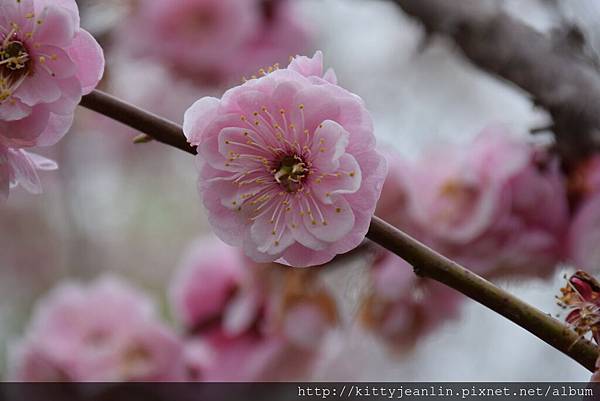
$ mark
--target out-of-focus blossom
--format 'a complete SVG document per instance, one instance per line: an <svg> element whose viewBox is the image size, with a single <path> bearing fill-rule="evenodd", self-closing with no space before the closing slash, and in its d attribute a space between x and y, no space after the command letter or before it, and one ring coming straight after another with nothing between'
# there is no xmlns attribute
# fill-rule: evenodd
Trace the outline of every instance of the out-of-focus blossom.
<svg viewBox="0 0 600 401"><path fill-rule="evenodd" d="M5 147L0 144L0 199L8 197L9 189L20 185L29 192L36 194L41 193L42 187L36 170L55 170L57 167L56 163L39 155L28 152L22 149L16 149Z"/></svg>
<svg viewBox="0 0 600 401"><path fill-rule="evenodd" d="M97 84L103 72L104 62L102 50L92 36L80 27L78 9L74 0L55 1L45 0L0 0L0 96L0 144L13 147L47 146L55 143L65 134L72 124L74 111L83 94L89 93Z"/></svg>
<svg viewBox="0 0 600 401"><path fill-rule="evenodd" d="M219 324L227 305L239 294L241 286L250 276L244 269L246 261L236 248L231 247L216 239L199 239L192 244L170 286L170 295L171 303L175 317L189 330L194 331L211 323ZM248 302L251 308L259 302ZM251 314L251 311L245 311L242 315Z"/></svg>
<svg viewBox="0 0 600 401"><path fill-rule="evenodd" d="M237 250L213 239L194 242L171 286L171 298L176 315L183 324L189 336L185 350L188 379L211 381L264 380L289 379L303 377L317 356L319 344L336 320L335 305L324 289L307 276L290 276L287 271L269 266L254 265Z"/></svg>
<svg viewBox="0 0 600 401"><path fill-rule="evenodd" d="M14 347L10 360L10 378L19 381L115 381L138 380L179 380L183 378L183 346L177 336L168 328L158 321L151 301L142 293L113 277L105 277L91 284L66 283L59 286L38 303L24 338Z"/></svg>
<svg viewBox="0 0 600 401"><path fill-rule="evenodd" d="M596 155L586 160L572 172L569 178L569 185L570 195L577 200L582 201L589 197L591 197L600 191L600 155Z"/></svg>
<svg viewBox="0 0 600 401"><path fill-rule="evenodd" d="M240 80L242 76L254 73L260 68L279 62L285 62L292 55L305 50L309 37L308 28L298 13L295 2L287 0L280 1L262 0L154 0L139 2L120 32L120 39L135 55L150 56L177 71L200 81L216 84Z"/></svg>
<svg viewBox="0 0 600 401"><path fill-rule="evenodd" d="M367 327L374 331L383 338L391 345L400 349L410 347L445 322L458 316L461 303L461 294L437 282L417 277L413 272L410 265L391 253L385 253L372 268L371 273L373 285L371 294L363 306L361 317Z"/></svg>
<svg viewBox="0 0 600 401"><path fill-rule="evenodd" d="M582 336L591 332L596 343L600 344L600 285L597 280L583 271L578 270L569 278L565 287L561 288L561 295L558 299L558 305L569 311L565 319L568 324L572 326L575 331Z"/></svg>
<svg viewBox="0 0 600 401"><path fill-rule="evenodd" d="M463 147L447 146L432 149L414 164L402 167L408 171L399 178L390 175L389 180L403 180L396 185L406 188L398 196L407 206L401 211L380 216L408 231L440 252L483 274L548 274L564 254L564 240L567 229L568 212L564 181L557 162L525 141L514 138L504 128L485 129L471 144Z"/></svg>
<svg viewBox="0 0 600 401"><path fill-rule="evenodd" d="M578 266L595 271L600 268L600 233L600 193L586 199L580 207L572 220L569 235L569 258Z"/></svg>
<svg viewBox="0 0 600 401"><path fill-rule="evenodd" d="M570 194L575 204L576 211L571 223L569 234L569 257L577 266L596 271L600 268L600 248L598 244L600 240L600 156L595 156L586 161L573 172L570 178Z"/></svg>
<svg viewBox="0 0 600 401"><path fill-rule="evenodd" d="M296 57L287 69L277 70L227 91L221 99L206 97L196 102L184 115L184 131L190 143L198 146L199 188L212 228L222 240L234 246L241 246L247 255L259 262L278 260L296 267L318 265L329 261L337 254L344 253L356 247L365 237L386 173L385 159L376 151L371 118L360 98L338 86L332 69L323 74L322 54L318 51L313 58Z"/></svg>

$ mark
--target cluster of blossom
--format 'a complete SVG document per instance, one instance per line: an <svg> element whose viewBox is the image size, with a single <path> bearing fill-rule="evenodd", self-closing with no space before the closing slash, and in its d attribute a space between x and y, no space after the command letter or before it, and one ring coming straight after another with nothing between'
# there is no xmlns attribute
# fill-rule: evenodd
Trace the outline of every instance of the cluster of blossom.
<svg viewBox="0 0 600 401"><path fill-rule="evenodd" d="M75 108L83 94L89 93L97 84L103 74L104 60L102 50L90 34L80 28L79 15L75 0L52 1L48 0L0 0L0 196L7 197L9 188L19 185L34 193L39 193L41 189L36 170L56 169L53 162L23 149L38 146L49 146L57 142L70 128Z"/></svg>
<svg viewBox="0 0 600 401"><path fill-rule="evenodd" d="M198 241L192 245L170 287L170 297L173 314L182 328L178 332L161 320L150 298L136 289L112 276L103 277L90 284L70 282L59 285L46 297L40 300L22 340L11 349L9 377L14 380L41 381L192 381L236 381L297 379L305 377L316 358L320 344L337 320L335 301L311 273L256 265L235 250L213 238Z"/></svg>
<svg viewBox="0 0 600 401"><path fill-rule="evenodd" d="M137 2L126 22L118 33L122 47L135 56L149 57L198 82L218 85L239 81L243 76L255 74L260 68L277 63L287 62L290 56L304 51L310 39L310 27L300 17L294 0L155 0Z"/></svg>
<svg viewBox="0 0 600 401"><path fill-rule="evenodd" d="M505 278L520 276L548 276L566 255L565 239L569 228L569 215L565 185L565 179L559 169L558 161L541 148L533 145L524 139L517 139L504 127L489 127L481 132L472 142L465 145L446 145L428 150L413 164L392 153L387 154L390 170L376 211L377 215L414 236L438 251L486 277ZM365 304L364 320L394 344L405 345L413 340L406 332L422 334L429 328L457 315L462 297L456 292L414 276L406 263L390 254L386 253L378 257L372 269L373 294Z"/></svg>
<svg viewBox="0 0 600 401"><path fill-rule="evenodd" d="M583 337L590 333L593 340L600 345L600 283L593 277L584 271L578 270L567 279L565 287L560 289L561 295L557 297L558 305L568 312L564 319L566 323L576 331L579 335ZM600 382L600 357L596 363L596 369L591 378L591 382Z"/></svg>
<svg viewBox="0 0 600 401"><path fill-rule="evenodd" d="M471 144L434 147L412 163L388 152L385 156L376 149L372 120L361 98L338 85L334 71L324 70L321 52L311 57L295 56L287 68L272 68L227 91L221 98L205 97L193 104L184 115L184 132L190 144L197 146L200 194L213 230L222 241L196 244L171 288L172 308L184 331L179 333L162 323L147 296L111 277L86 286L73 283L62 285L40 304L25 337L12 355L13 378L37 380L249 380L296 377L314 362L318 344L338 319L334 299L309 270L276 270L259 264L275 261L295 267L317 266L353 249L364 240L374 213L484 277L547 276L560 261L569 259L594 269L600 262L595 241L600 238L600 156L593 157L572 174L568 185L557 159L547 150L515 137L503 127L485 128ZM75 0L0 0L0 194L6 196L10 187L20 184L31 192L40 192L36 170L57 168L54 163L25 149L55 144L69 130L76 105L100 80L105 65L101 48L80 25ZM223 82L249 68L272 62L306 39L305 31L292 16L291 2L215 0L140 2L122 34L136 51L158 58L169 67L205 81ZM372 289L361 310L363 321L393 343L405 347L459 311L460 295L440 285L414 276L406 263L388 253L378 255L371 269ZM596 331L597 289L579 275L572 278L560 301L572 310L567 319L579 332ZM294 354L289 372L278 363ZM228 245L243 249L243 256Z"/></svg>

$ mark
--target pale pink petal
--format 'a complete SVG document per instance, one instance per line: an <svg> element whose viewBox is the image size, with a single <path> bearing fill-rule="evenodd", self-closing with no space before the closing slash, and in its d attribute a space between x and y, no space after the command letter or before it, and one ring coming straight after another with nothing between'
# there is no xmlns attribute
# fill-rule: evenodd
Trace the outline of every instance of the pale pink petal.
<svg viewBox="0 0 600 401"><path fill-rule="evenodd" d="M204 131L216 116L220 103L219 99L208 97L206 97L199 100L195 103L185 112L183 130L189 142L193 145L197 145L200 141Z"/></svg>
<svg viewBox="0 0 600 401"><path fill-rule="evenodd" d="M73 40L72 44L67 50L69 56L76 66L77 71L76 73L82 87L82 94L88 94L95 88L103 76L105 63L103 51L95 39L84 29L80 29Z"/></svg>
<svg viewBox="0 0 600 401"><path fill-rule="evenodd" d="M31 114L31 107L26 105L19 100L20 99L12 98L0 103L0 120L9 121L13 121L23 119Z"/></svg>
<svg viewBox="0 0 600 401"><path fill-rule="evenodd" d="M347 235L353 229L355 221L354 213L350 205L343 197L339 197L331 204L322 204L313 206L311 217L307 214L304 219L304 223L308 231L318 239L323 241L330 242L338 241Z"/></svg>
<svg viewBox="0 0 600 401"><path fill-rule="evenodd" d="M39 137L36 143L39 146L49 146L53 145L57 142L68 132L72 125L74 117L73 114L64 115L50 114L45 130Z"/></svg>
<svg viewBox="0 0 600 401"><path fill-rule="evenodd" d="M293 71L295 71L306 77L314 76L321 77L323 76L323 55L321 51L317 51L311 58L304 56L296 56L291 62L288 68Z"/></svg>
<svg viewBox="0 0 600 401"><path fill-rule="evenodd" d="M72 13L68 10L57 5L49 4L36 19L36 28L34 38L37 43L65 47L69 46L75 36L77 27L73 19Z"/></svg>

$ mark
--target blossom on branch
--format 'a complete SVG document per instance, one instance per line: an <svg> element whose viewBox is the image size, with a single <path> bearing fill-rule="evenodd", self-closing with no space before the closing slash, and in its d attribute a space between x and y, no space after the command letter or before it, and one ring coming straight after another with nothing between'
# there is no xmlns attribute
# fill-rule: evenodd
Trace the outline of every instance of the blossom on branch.
<svg viewBox="0 0 600 401"><path fill-rule="evenodd" d="M184 131L190 143L198 146L199 188L212 228L221 239L231 245L243 247L246 254L258 262L278 261L297 267L318 265L330 261L335 255L347 252L359 245L366 235L386 173L385 159L376 151L371 118L361 98L338 86L332 69L323 74L322 54L318 51L313 58L296 57L286 69L276 69L257 79L253 79L226 92L221 99L208 97L198 100L184 115Z"/></svg>
<svg viewBox="0 0 600 401"><path fill-rule="evenodd" d="M427 152L414 164L405 162L402 176L390 175L389 179L399 182L386 184L388 188L397 187L404 189L397 191L385 191L382 196L381 217L407 231L439 252L484 275L547 275L565 255L564 240L567 234L568 210L565 183L556 159L524 140L519 140L502 128L487 128L472 143L462 146L440 146ZM406 207L392 211L384 207L388 197L395 198Z"/></svg>
<svg viewBox="0 0 600 401"><path fill-rule="evenodd" d="M600 267L600 249L598 245L600 238L600 156L596 155L583 163L570 177L570 184L571 196L576 202L576 211L572 220L569 233L569 256L575 265L597 272Z"/></svg>
<svg viewBox="0 0 600 401"><path fill-rule="evenodd" d="M71 282L62 284L54 289L48 296L38 302L24 338L10 351L10 378L19 381L78 381L181 380L183 376L183 347L176 334L159 321L153 304L145 295L115 278L108 276L87 285Z"/></svg>
<svg viewBox="0 0 600 401"><path fill-rule="evenodd" d="M561 288L561 296L557 297L559 306L569 311L564 320L581 336L591 333L593 339L600 345L600 283L594 278L584 271L578 270L568 278L565 287Z"/></svg>
<svg viewBox="0 0 600 401"><path fill-rule="evenodd" d="M74 0L53 1L47 0L0 0L0 144L13 147L47 146L56 143L68 130L72 123L74 111L83 94L89 93L96 85L102 76L104 64L103 53L98 44L88 32L80 28L78 9Z"/></svg>
<svg viewBox="0 0 600 401"><path fill-rule="evenodd" d="M367 327L375 332L391 346L399 350L409 348L447 321L458 317L463 298L461 294L451 288L432 280L419 277L415 275L411 266L393 254L386 252L380 256L371 269L370 273L372 284L371 292L362 307L361 316L363 322Z"/></svg>

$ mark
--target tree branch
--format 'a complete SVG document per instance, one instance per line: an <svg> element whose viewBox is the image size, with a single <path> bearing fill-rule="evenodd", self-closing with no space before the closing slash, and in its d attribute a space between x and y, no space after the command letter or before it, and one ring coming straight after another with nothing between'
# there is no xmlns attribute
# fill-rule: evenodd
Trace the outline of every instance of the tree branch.
<svg viewBox="0 0 600 401"><path fill-rule="evenodd" d="M404 259L414 267L416 273L443 283L499 313L544 341L572 358L593 372L595 363L599 355L599 349L589 341L581 338L571 329L557 320L522 301L509 293L432 250L374 215L367 236L368 238ZM122 122L145 133L159 141L176 147L194 155L196 150L190 147L187 143L181 127L176 124L98 91L94 91L82 100L82 105Z"/></svg>
<svg viewBox="0 0 600 401"><path fill-rule="evenodd" d="M428 34L437 33L450 37L474 64L489 72L512 82L531 94L536 105L544 108L552 115L557 143L557 148L567 166L571 166L590 154L600 150L600 76L593 66L581 58L574 58L571 53L555 45L550 38L516 20L498 9L498 4L476 0L449 1L445 0L394 0L406 13L418 19L424 26Z"/></svg>
<svg viewBox="0 0 600 401"><path fill-rule="evenodd" d="M137 107L104 92L95 90L89 94L82 97L80 105L111 118L139 131L162 143L169 145L192 154L196 154L196 149L188 144L187 140L184 135L181 126L171 121Z"/></svg>

